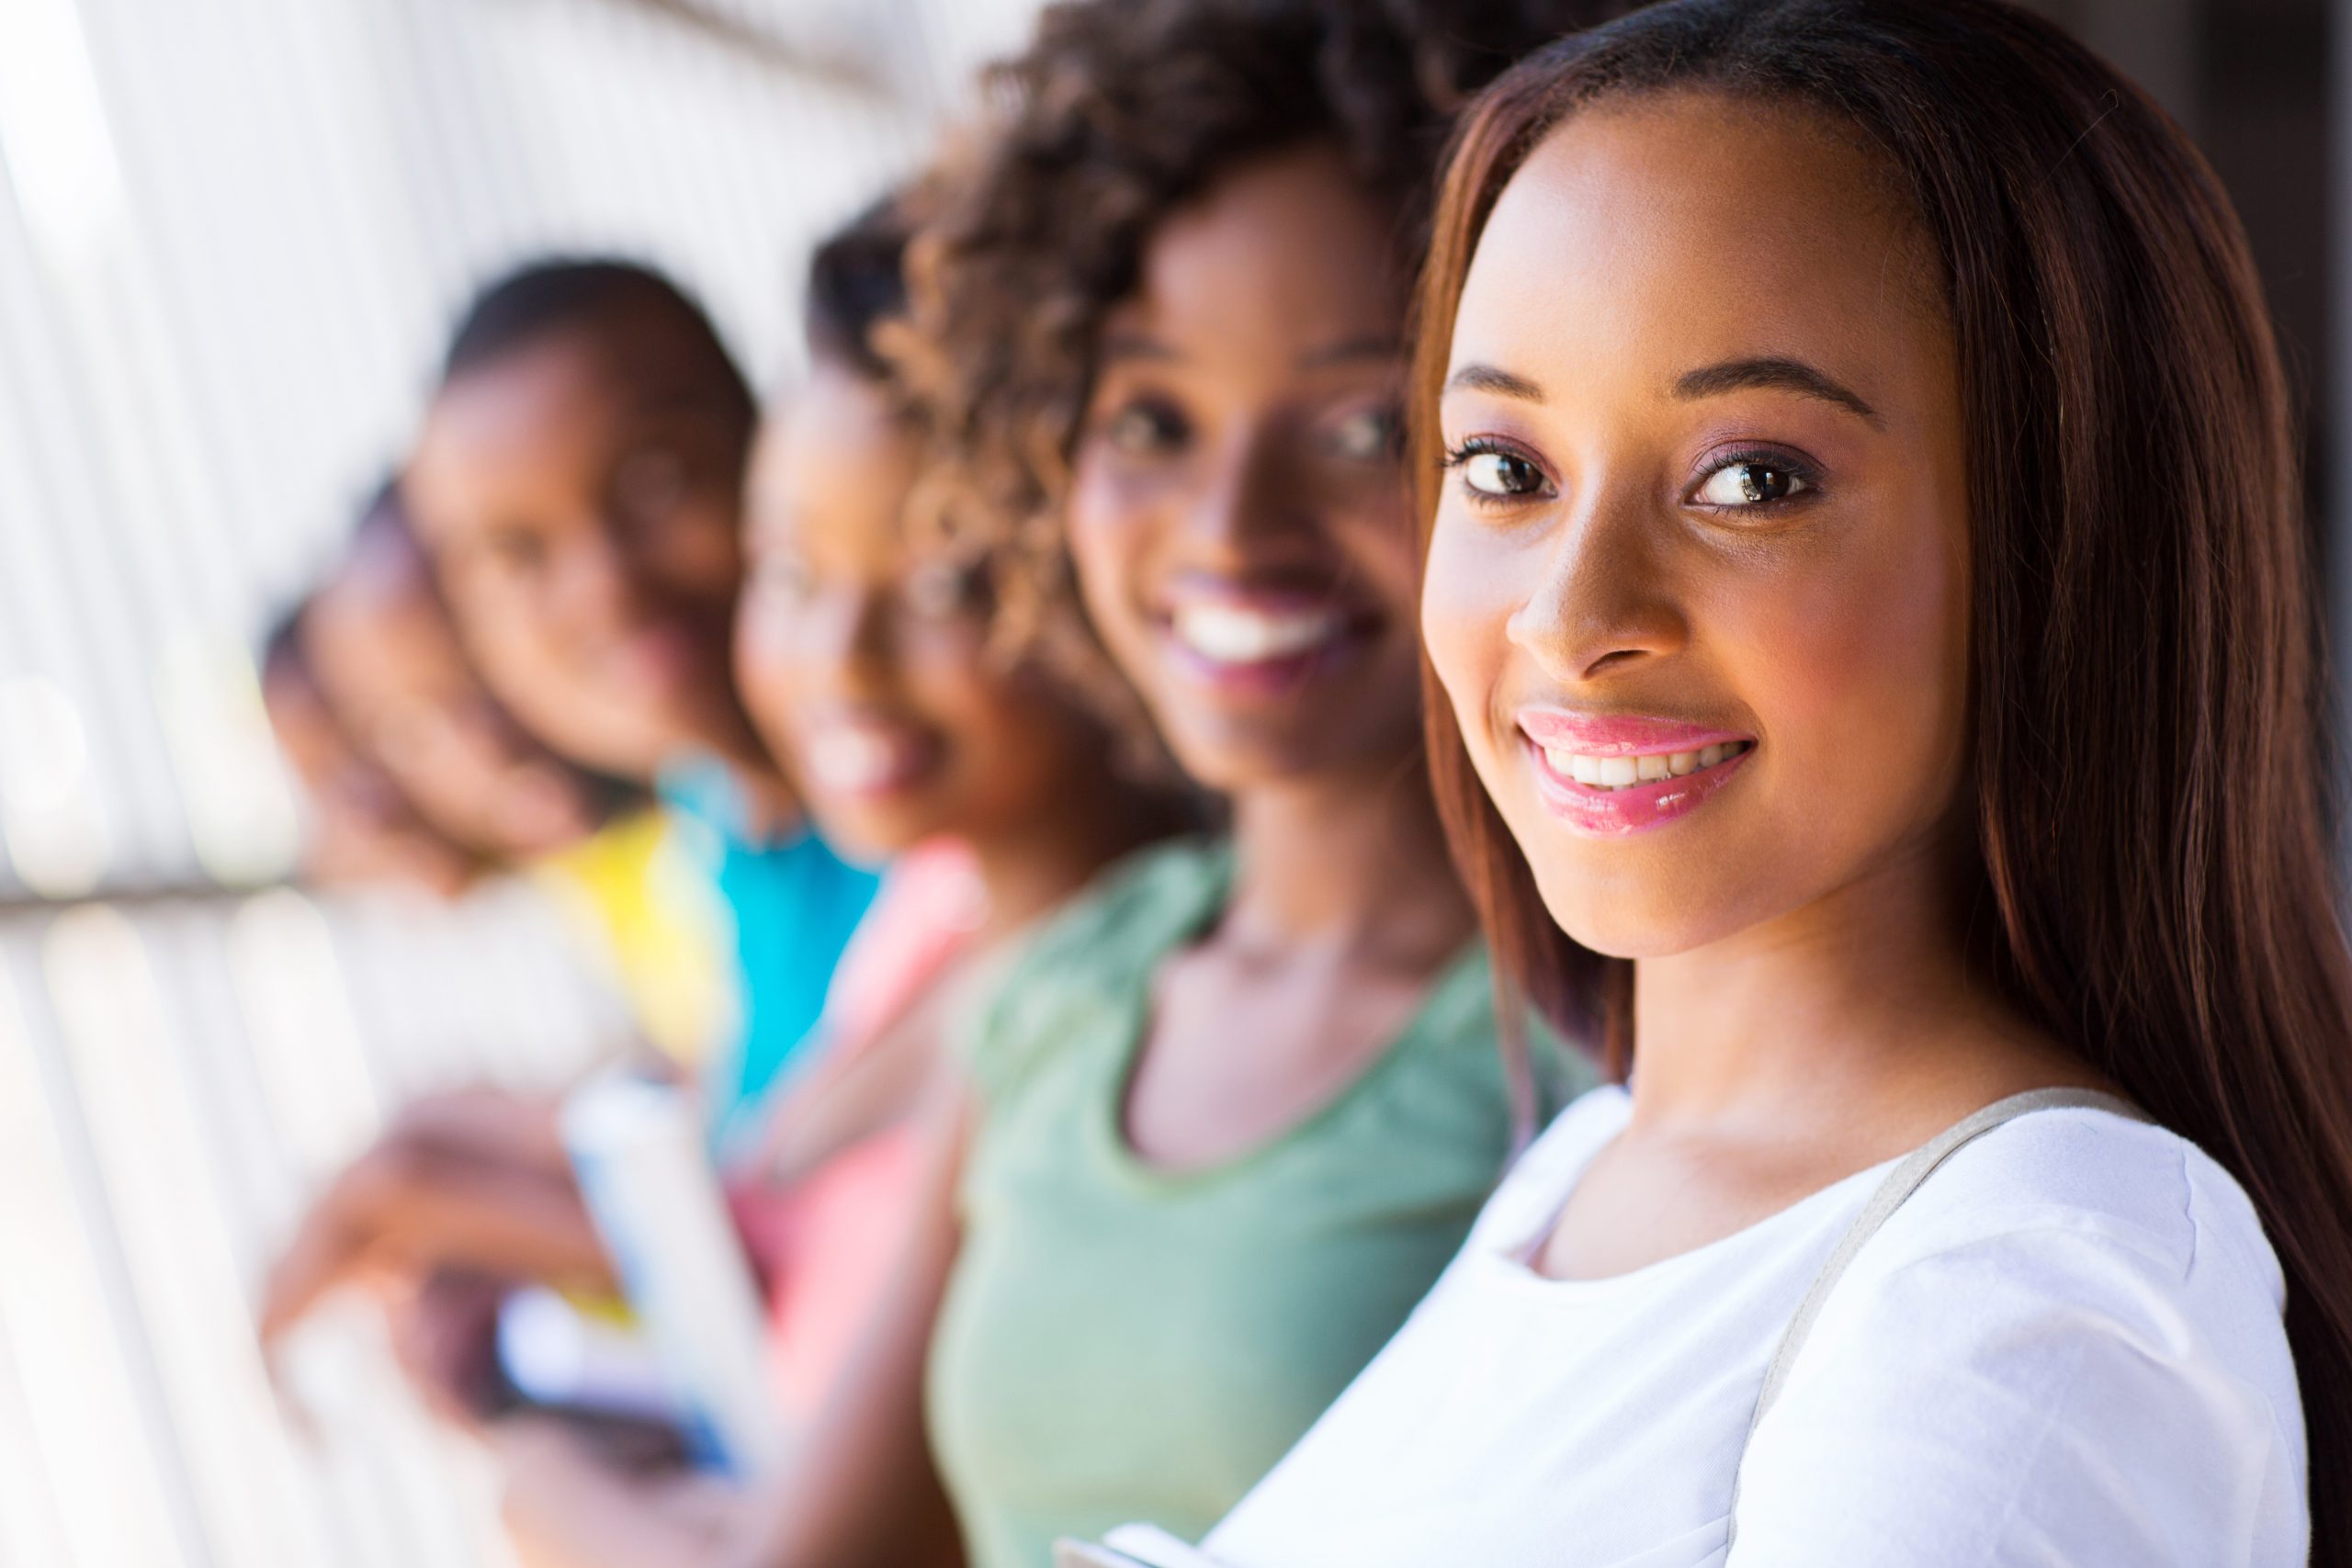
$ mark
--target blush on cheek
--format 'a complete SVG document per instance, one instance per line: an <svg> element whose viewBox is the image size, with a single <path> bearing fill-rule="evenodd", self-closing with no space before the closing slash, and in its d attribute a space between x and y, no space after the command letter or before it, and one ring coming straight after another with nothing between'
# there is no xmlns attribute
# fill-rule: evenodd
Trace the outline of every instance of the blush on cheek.
<svg viewBox="0 0 2352 1568"><path fill-rule="evenodd" d="M756 596L744 598L738 604L734 627L734 662L738 680L747 683L767 678L786 661L789 649L788 618L763 606Z"/></svg>
<svg viewBox="0 0 2352 1568"><path fill-rule="evenodd" d="M1764 721L1769 743L1796 776L1838 776L1849 790L1883 795L1878 807L1893 816L1921 818L1939 815L1961 743L1965 686L1965 583L1932 520L1906 518L1884 530L1877 547L1847 555L1831 569L1795 559L1766 579L1746 578L1707 607L1717 648L1738 649L1743 693Z"/></svg>
<svg viewBox="0 0 2352 1568"><path fill-rule="evenodd" d="M1420 625L1429 657L1461 726L1465 745L1483 776L1490 767L1492 710L1509 653L1508 626L1520 602L1506 568L1461 536L1466 531L1440 525L1430 539L1420 597Z"/></svg>
<svg viewBox="0 0 2352 1568"><path fill-rule="evenodd" d="M1073 495L1068 516L1070 560L1079 597L1089 620L1124 675L1140 687L1149 678L1146 625L1126 586L1141 547L1133 538L1133 530L1122 526L1115 507L1106 503L1097 486L1081 483Z"/></svg>

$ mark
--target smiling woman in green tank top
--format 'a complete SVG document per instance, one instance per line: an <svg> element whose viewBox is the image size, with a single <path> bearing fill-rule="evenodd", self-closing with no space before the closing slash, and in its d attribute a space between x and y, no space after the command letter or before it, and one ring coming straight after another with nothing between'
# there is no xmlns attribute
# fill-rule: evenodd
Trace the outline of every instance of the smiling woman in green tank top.
<svg viewBox="0 0 2352 1568"><path fill-rule="evenodd" d="M984 1111L967 1156L962 1187L965 1236L930 1361L932 1442L963 1510L973 1557L983 1563L1033 1562L1055 1534L1097 1534L1147 1498L1156 1519L1197 1534L1283 1453L1383 1344L1446 1262L1464 1206L1490 1189L1505 1149L1505 1092L1484 948L1470 945L1442 965L1394 1036L1353 1078L1278 1135L1204 1164L1170 1168L1138 1154L1117 1116L1128 1084L1153 1048L1152 980L1171 955L1202 943L1232 894L1232 854L1193 843L1146 852L1040 939L977 1030L969 1060ZM1230 1043L1248 1050L1253 1036L1243 1022Z"/></svg>
<svg viewBox="0 0 2352 1568"><path fill-rule="evenodd" d="M1006 614L1057 626L1074 584L1100 673L1139 702L1182 770L1228 804L1231 842L1148 852L1057 919L967 1029L958 1073L933 1107L933 1200L899 1292L747 1563L781 1568L967 1561L979 1568L1037 1568L1054 1540L1140 1515L1204 1529L1337 1396L1444 1268L1511 1149L1514 1105L1471 908L1451 865L1421 764L1415 536L1398 440L1405 311L1422 195L1455 95L1566 24L1562 5L1367 6L1331 0L1090 0L1048 10L1032 51L1001 75L1002 113L935 182L905 356L947 451L946 521L1028 566L1008 575Z"/></svg>

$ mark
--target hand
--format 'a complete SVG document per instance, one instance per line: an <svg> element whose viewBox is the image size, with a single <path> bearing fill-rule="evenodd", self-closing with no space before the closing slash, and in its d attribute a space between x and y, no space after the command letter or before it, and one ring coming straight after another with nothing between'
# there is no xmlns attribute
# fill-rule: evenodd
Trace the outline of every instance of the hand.
<svg viewBox="0 0 2352 1568"><path fill-rule="evenodd" d="M479 1435L482 1424L496 1413L505 1388L498 1371L497 1339L500 1307L513 1283L470 1271L436 1269L407 1290L391 1292L386 1300L386 1318L395 1359L410 1384L435 1416Z"/></svg>
<svg viewBox="0 0 2352 1568"><path fill-rule="evenodd" d="M573 1180L556 1130L553 1102L491 1089L435 1096L406 1110L376 1143L336 1177L300 1224L265 1287L259 1330L266 1344L275 1342L327 1294L345 1283L374 1281L413 1291L435 1269L455 1269L585 1289L611 1289L612 1271Z"/></svg>
<svg viewBox="0 0 2352 1568"><path fill-rule="evenodd" d="M710 1561L722 1534L743 1506L742 1495L729 1486L687 1472L632 1472L605 1462L588 1442L560 1420L533 1416L497 1422L488 1431L490 1449L504 1483L503 1517L518 1556L530 1568L695 1568Z"/></svg>

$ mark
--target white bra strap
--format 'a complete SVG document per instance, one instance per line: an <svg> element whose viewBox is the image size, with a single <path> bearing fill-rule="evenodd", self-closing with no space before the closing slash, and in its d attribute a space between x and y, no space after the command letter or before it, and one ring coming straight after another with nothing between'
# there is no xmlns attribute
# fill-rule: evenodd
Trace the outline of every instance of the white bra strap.
<svg viewBox="0 0 2352 1568"><path fill-rule="evenodd" d="M1861 1247L1939 1167L1966 1145L2016 1118L2038 1111L2059 1109L2098 1109L2140 1122L2151 1120L2144 1111L2106 1092L2075 1089L2050 1089L2025 1092L1994 1102L1952 1126L1908 1156L1883 1180L1826 1259L1781 1338L1766 1371L1742 1448L1733 1484L1726 1543L1736 1540L1740 1480L1747 1450L1761 1420L1776 1400L1827 1298Z"/></svg>

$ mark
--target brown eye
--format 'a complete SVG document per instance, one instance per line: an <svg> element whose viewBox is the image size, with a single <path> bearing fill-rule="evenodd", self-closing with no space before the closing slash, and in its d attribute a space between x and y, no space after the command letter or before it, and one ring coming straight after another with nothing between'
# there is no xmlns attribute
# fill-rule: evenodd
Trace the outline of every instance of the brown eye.
<svg viewBox="0 0 2352 1568"><path fill-rule="evenodd" d="M1401 420L1396 410L1385 406L1354 411L1335 423L1328 436L1328 446L1335 455L1351 461L1371 463L1394 460L1401 447Z"/></svg>
<svg viewBox="0 0 2352 1568"><path fill-rule="evenodd" d="M1104 423L1103 437L1114 450L1132 456L1159 456L1179 449L1190 435L1190 429L1182 415L1169 405L1156 401L1137 401L1121 408Z"/></svg>
<svg viewBox="0 0 2352 1568"><path fill-rule="evenodd" d="M1720 467L1704 479L1692 498L1701 504L1730 508L1768 504L1782 501L1814 488L1806 479L1788 468L1763 461L1740 460Z"/></svg>
<svg viewBox="0 0 2352 1568"><path fill-rule="evenodd" d="M1470 452L1460 459L1465 487L1478 496L1499 499L1513 499L1542 494L1545 482L1543 471L1529 459L1500 449Z"/></svg>

